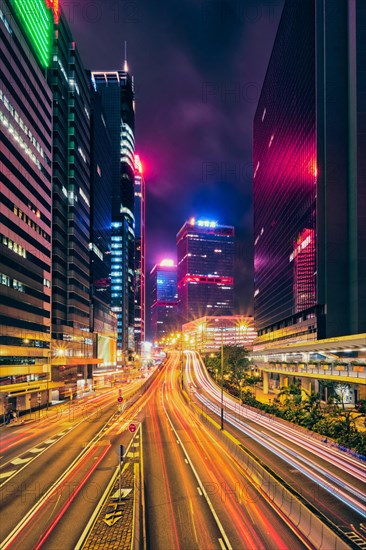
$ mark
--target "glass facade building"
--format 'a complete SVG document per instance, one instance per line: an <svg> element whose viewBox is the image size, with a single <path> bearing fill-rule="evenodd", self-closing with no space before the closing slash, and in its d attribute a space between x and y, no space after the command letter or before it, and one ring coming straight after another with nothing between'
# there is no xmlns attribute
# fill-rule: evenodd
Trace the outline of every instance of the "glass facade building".
<svg viewBox="0 0 366 550"><path fill-rule="evenodd" d="M233 275L234 253L234 227L221 225L207 220L195 220L193 217L190 221L186 222L177 234L177 255L178 293L179 309L182 322L207 315L231 315L233 310L233 293L234 279Z"/></svg>
<svg viewBox="0 0 366 550"><path fill-rule="evenodd" d="M91 238L90 247L91 269L91 300L92 312L91 316L92 330L94 334L95 356L103 359L103 365L116 365L117 316L111 311L111 234L112 212L112 174L111 141L102 107L100 93L91 89Z"/></svg>
<svg viewBox="0 0 366 550"><path fill-rule="evenodd" d="M145 280L146 267L145 256L146 243L145 234L145 182L140 157L135 154L135 202L134 206L135 228L135 290L134 294L135 300L135 351L141 353L141 344L145 339L145 297L146 293Z"/></svg>
<svg viewBox="0 0 366 550"><path fill-rule="evenodd" d="M172 260L163 260L160 264L154 266L150 273L152 286L151 326L152 336L155 341L166 335L176 327L178 323L177 312L178 297L177 288L177 267Z"/></svg>
<svg viewBox="0 0 366 550"><path fill-rule="evenodd" d="M0 0L0 36L1 46L0 69L0 393L5 394L0 406L23 410L38 403L38 391L42 403L46 403L50 368L51 318L52 175L52 94L45 77L45 69L50 60L48 48L43 52L36 48L37 33L43 36L46 44L51 41L53 30L52 13L43 2L39 7L47 22L31 35L26 20L22 17L21 8L28 9L32 3L24 2L22 7L16 2Z"/></svg>
<svg viewBox="0 0 366 550"><path fill-rule="evenodd" d="M254 120L253 168L254 172L254 308L259 343L332 337L366 330L365 288L366 258L365 254L366 218L361 212L364 201L365 167L361 151L365 144L365 123L361 114L365 109L365 72L361 52L365 50L365 3L320 0L289 0L285 4Z"/></svg>
<svg viewBox="0 0 366 550"><path fill-rule="evenodd" d="M125 360L135 347L134 334L135 303L134 296L135 272L134 256L135 250L134 188L135 166L134 152L135 148L134 129L135 125L133 81L127 70L121 71L100 72L96 71L91 73L91 78L94 89L100 93L106 123L111 139L112 179L112 216L111 239L111 299L112 309L118 319L118 330L117 347L120 362Z"/></svg>
<svg viewBox="0 0 366 550"><path fill-rule="evenodd" d="M57 20L53 48L51 69L48 73L48 78L54 97L53 170L53 245L52 322L52 336L55 348L55 355L60 358L72 356L80 358L80 365L87 365L87 358L93 357L93 341L90 329L90 215L90 92L89 81L65 16L61 11ZM65 363L67 359L59 359Z"/></svg>

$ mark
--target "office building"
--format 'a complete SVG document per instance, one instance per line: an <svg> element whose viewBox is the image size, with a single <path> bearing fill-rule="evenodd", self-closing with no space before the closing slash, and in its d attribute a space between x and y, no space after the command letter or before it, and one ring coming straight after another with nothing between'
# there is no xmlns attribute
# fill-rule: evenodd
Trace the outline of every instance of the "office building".
<svg viewBox="0 0 366 550"><path fill-rule="evenodd" d="M184 224L177 235L177 257L178 293L179 309L182 323L207 315L231 315L233 311L233 288L234 282L233 271L234 249L234 227L221 225L214 221L204 220L197 220L193 218Z"/></svg>
<svg viewBox="0 0 366 550"><path fill-rule="evenodd" d="M111 234L112 212L112 174L111 141L102 107L100 93L91 89L91 210L91 238L90 247L91 269L91 329L93 333L94 345L94 356L104 361L95 369L99 372L104 367L116 366L117 358L116 348L117 334L117 318L111 309Z"/></svg>
<svg viewBox="0 0 366 550"><path fill-rule="evenodd" d="M178 302L177 283L177 267L174 260L166 259L154 266L150 273L152 286L151 324L152 339L156 341L168 334L178 326L177 306Z"/></svg>
<svg viewBox="0 0 366 550"><path fill-rule="evenodd" d="M135 270L134 259L135 246L134 191L135 161L134 154L135 149L134 128L134 98L133 81L127 70L127 65L125 61L125 70L109 71L93 71L91 75L93 88L101 94L102 106L111 140L112 180L112 217L111 240L111 299L112 309L118 319L118 328L117 349L119 362L125 363L134 349L134 321L135 313L134 290Z"/></svg>
<svg viewBox="0 0 366 550"><path fill-rule="evenodd" d="M182 343L183 349L194 349L205 354L218 351L222 346L234 346L243 347L250 351L253 349L253 343L257 335L254 326L254 320L252 316L234 315L230 316L205 316L183 324L182 329L183 336Z"/></svg>
<svg viewBox="0 0 366 550"><path fill-rule="evenodd" d="M281 342L328 338L366 332L366 161L364 153L366 149L366 70L366 3L361 1L347 2L341 0L288 0L285 4L254 120L254 268L255 272L254 309L259 346L277 345Z"/></svg>
<svg viewBox="0 0 366 550"><path fill-rule="evenodd" d="M90 330L90 254L89 245L91 241L90 222L90 91L88 78L64 13L60 11L57 19L53 46L51 70L48 71L48 78L54 97L53 121L54 125L53 144L53 248L52 271L52 333L54 358L52 362L53 379L64 383L66 396L74 394L79 386L89 384L92 374L92 366L97 360L93 355L93 336Z"/></svg>
<svg viewBox="0 0 366 550"><path fill-rule="evenodd" d="M53 32L53 15L44 2L8 1L0 0L0 36L1 46L0 69L0 392L2 396L0 410L5 411L10 408L22 411L48 402L50 385L51 302L52 189L51 173L52 157L52 95L45 76L51 61L51 47Z"/></svg>
<svg viewBox="0 0 366 550"><path fill-rule="evenodd" d="M145 296L146 292L145 287L145 269L146 271L145 256L146 243L145 236L145 183L141 161L139 156L135 154L135 202L134 206L135 228L135 289L134 293L135 305L135 317L134 321L135 327L135 351L140 354L142 341L145 341Z"/></svg>

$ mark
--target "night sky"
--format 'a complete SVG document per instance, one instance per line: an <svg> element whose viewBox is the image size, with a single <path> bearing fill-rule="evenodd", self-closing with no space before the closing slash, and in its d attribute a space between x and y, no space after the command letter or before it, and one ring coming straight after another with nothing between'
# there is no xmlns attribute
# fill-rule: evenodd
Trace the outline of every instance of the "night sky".
<svg viewBox="0 0 366 550"><path fill-rule="evenodd" d="M236 228L238 257L236 264L236 302L241 313L251 312L252 302L252 123L284 0L79 0L75 1L63 0L62 5L70 24L85 66L97 70L123 69L124 41L127 40L127 55L129 70L135 80L136 108L136 151L141 155L147 186L147 270L164 257L176 257L175 236L185 220L192 216L213 219Z"/></svg>

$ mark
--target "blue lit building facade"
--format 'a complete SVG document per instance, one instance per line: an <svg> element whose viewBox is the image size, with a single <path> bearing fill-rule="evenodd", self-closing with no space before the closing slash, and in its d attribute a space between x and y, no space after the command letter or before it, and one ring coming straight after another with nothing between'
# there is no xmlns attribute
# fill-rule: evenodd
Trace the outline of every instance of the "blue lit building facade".
<svg viewBox="0 0 366 550"><path fill-rule="evenodd" d="M117 315L118 323L117 351L119 360L124 362L134 348L134 306L134 249L135 245L134 192L135 161L134 156L135 145L134 134L134 95L132 77L125 71L92 72L92 84L95 90L100 93L106 123L111 140L112 178L112 216L111 239L111 299L112 311Z"/></svg>
<svg viewBox="0 0 366 550"><path fill-rule="evenodd" d="M155 341L168 334L178 326L177 307L178 302L177 281L177 267L172 260L164 260L159 264L154 266L150 273L152 286L151 324L151 328L153 340Z"/></svg>
<svg viewBox="0 0 366 550"><path fill-rule="evenodd" d="M179 310L182 323L207 315L233 315L234 273L234 227L221 225L213 221L191 219L184 224L177 235L177 265Z"/></svg>
<svg viewBox="0 0 366 550"><path fill-rule="evenodd" d="M366 332L366 228L365 207L366 165L364 152L366 147L365 117L361 114L366 110L365 34L366 6L365 2L345 2L338 0L286 1L254 120L253 166L254 170L254 310L259 346L277 345L282 341L298 341Z"/></svg>

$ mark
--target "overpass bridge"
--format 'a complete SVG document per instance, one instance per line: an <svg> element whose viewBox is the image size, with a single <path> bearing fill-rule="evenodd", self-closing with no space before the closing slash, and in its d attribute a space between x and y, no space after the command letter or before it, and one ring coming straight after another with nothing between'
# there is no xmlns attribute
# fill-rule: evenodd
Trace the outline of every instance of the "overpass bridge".
<svg viewBox="0 0 366 550"><path fill-rule="evenodd" d="M308 392L312 390L318 391L320 381L333 381L342 385L349 385L349 392L348 403L354 403L360 399L366 399L366 334L360 334L327 339L285 343L275 342L264 345L254 345L254 350L250 357L263 374L263 392L268 393L270 388L274 388L286 386L291 378L300 379L302 388Z"/></svg>

